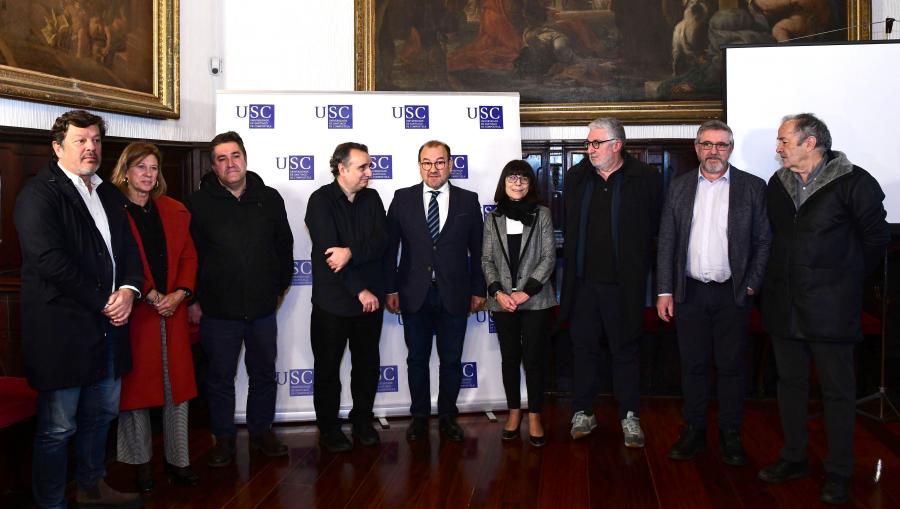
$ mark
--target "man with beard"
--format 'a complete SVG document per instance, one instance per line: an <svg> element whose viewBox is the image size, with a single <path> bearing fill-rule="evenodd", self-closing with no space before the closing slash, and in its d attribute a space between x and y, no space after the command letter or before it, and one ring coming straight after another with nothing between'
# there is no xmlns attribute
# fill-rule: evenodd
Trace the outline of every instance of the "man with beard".
<svg viewBox="0 0 900 509"><path fill-rule="evenodd" d="M766 211L764 180L729 165L728 159L734 148L733 133L725 123L713 119L699 127L694 146L700 163L698 172L687 172L672 180L661 216L657 260L657 310L660 318L668 323L677 314L676 326L681 359L684 426L679 439L669 451L668 457L677 460L690 459L706 448L706 416L709 399L711 358L715 361L719 410L718 417L720 456L727 465L744 466L749 462L741 443L740 430L743 414L745 361L752 296L759 292L769 252L770 232Z"/></svg>
<svg viewBox="0 0 900 509"><path fill-rule="evenodd" d="M372 172L371 161L366 145L347 141L337 146L330 160L334 180L315 191L309 198L305 219L312 242L311 256L313 279L310 335L314 361L314 407L322 446L332 453L350 450L353 445L342 432L338 418L341 391L340 364L348 341L351 354L351 393L354 404L349 416L353 426L352 433L363 445L374 446L381 442L372 424L374 403L379 375L379 345L383 316L381 305L384 298L384 257L387 246L386 216L383 204L377 191L367 188Z"/></svg>
<svg viewBox="0 0 900 509"><path fill-rule="evenodd" d="M652 251L657 230L661 197L661 179L657 170L639 161L624 150L625 134L622 124L614 118L600 118L588 124L589 131L585 144L588 156L568 171L565 181L566 210L565 219L565 269L562 292L560 320L569 320L574 357L572 438L578 439L588 435L598 425L593 410L597 387L601 336L607 340L612 358L613 393L619 406L619 417L626 447L644 447L644 435L639 419L639 340L643 330L643 311L646 294L646 279L652 263Z"/></svg>
<svg viewBox="0 0 900 509"><path fill-rule="evenodd" d="M809 112L784 117L778 132L776 151L783 166L768 181L767 208L773 234L771 256L765 275L762 308L764 327L771 336L778 374L777 396L785 443L777 461L757 474L764 482L779 483L808 475L807 442L807 406L809 395L810 362L814 360L821 389L828 450L824 463L825 483L821 492L822 501L835 504L847 502L849 492L849 479L853 471L853 439L856 391L854 368L854 349L862 341L861 320L864 279L883 257L891 236L883 203L885 196L877 181L866 171L850 162L844 153L832 150L830 131L824 122Z"/></svg>

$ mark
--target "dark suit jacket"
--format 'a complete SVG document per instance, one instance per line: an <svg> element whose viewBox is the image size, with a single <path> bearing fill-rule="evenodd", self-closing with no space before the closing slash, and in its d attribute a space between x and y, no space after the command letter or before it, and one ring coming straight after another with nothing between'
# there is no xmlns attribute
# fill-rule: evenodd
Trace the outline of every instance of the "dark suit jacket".
<svg viewBox="0 0 900 509"><path fill-rule="evenodd" d="M766 183L760 178L740 170L732 166L730 172L728 216L727 230L729 266L732 274L733 292L736 304L745 305L747 298L746 291L748 287L759 293L768 259L771 235L766 209ZM696 169L678 176L671 182L660 220L657 260L657 294L672 293L676 303L683 302L685 297L686 267L695 198L698 184L698 173Z"/></svg>
<svg viewBox="0 0 900 509"><path fill-rule="evenodd" d="M116 278L112 281L112 261L104 241L78 191L54 160L49 165L28 181L18 197L15 209L15 222L22 250L22 329L26 374L31 386L39 390L50 390L89 384L108 376L106 334L108 320L101 312L113 288L129 285L139 289L143 287L142 265L125 211L125 197L110 183L104 182L94 190L102 202L109 223ZM116 346L115 376L119 377L131 369L131 353L127 326L109 328Z"/></svg>
<svg viewBox="0 0 900 509"><path fill-rule="evenodd" d="M485 285L480 264L481 258L483 222L477 194L453 185L449 186L449 208L446 221L437 241L433 243L427 227L423 199L423 183L397 190L390 205L387 217L389 238L387 257L386 293L399 293L401 309L406 313L418 311L424 302L434 271L444 308L450 313L459 314L468 313L471 296L486 296ZM400 264L396 264L398 250L402 244Z"/></svg>
<svg viewBox="0 0 900 509"><path fill-rule="evenodd" d="M643 310L647 288L647 278L653 263L652 252L659 222L659 212L662 200L662 180L658 171L624 152L624 165L618 170L622 172L619 208L612 213L618 220L612 225L616 230L617 280L622 317L622 330L626 337L633 338L641 334L643 326ZM577 283L576 271L580 217L585 187L590 174L596 171L590 163L589 157L585 157L581 162L569 169L565 176L564 193L565 197L564 252L565 265L559 320L566 320L574 307Z"/></svg>

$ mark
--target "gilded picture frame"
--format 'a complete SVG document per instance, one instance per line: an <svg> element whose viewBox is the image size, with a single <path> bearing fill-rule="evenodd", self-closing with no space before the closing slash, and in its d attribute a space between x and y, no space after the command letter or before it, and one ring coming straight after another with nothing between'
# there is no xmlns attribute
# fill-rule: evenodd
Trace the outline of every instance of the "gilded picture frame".
<svg viewBox="0 0 900 509"><path fill-rule="evenodd" d="M3 0L0 4L0 95L17 99L72 106L154 118L180 118L179 81L179 0Z"/></svg>
<svg viewBox="0 0 900 509"><path fill-rule="evenodd" d="M468 91L519 91L521 120L524 125L577 125L601 116L613 116L632 124L692 123L722 117L721 66L711 50L704 49L689 68L678 69L675 47L692 38L685 34L706 32L701 48L712 48L715 41L723 44L776 42L808 32L821 33L816 40L866 40L870 38L871 0L820 0L831 9L818 25L812 22L816 14L777 10L782 2L786 9L799 9L800 4L784 0L355 0L355 90ZM640 52L648 39L648 6L659 9L660 34L652 62L641 59ZM694 11L706 8L706 27L729 26L731 30L692 30ZM641 27L634 42L627 39L628 23ZM751 25L757 32L732 29L737 24ZM597 101L586 84L597 83ZM631 85L617 84L624 71ZM639 18L629 19L626 10L634 10ZM654 74L641 75L643 69L655 69ZM683 42L676 40L680 29Z"/></svg>

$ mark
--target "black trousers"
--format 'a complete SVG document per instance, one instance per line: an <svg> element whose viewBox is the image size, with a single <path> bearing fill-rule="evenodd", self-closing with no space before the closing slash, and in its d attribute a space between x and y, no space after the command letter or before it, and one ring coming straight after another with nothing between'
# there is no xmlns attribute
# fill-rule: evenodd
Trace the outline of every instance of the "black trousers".
<svg viewBox="0 0 900 509"><path fill-rule="evenodd" d="M383 320L382 309L353 317L336 316L313 304L310 325L311 346L314 358L314 389L313 400L318 428L324 432L333 431L340 426L338 418L341 390L340 365L348 341L351 357L351 391L353 406L349 417L351 422L367 423L373 419L373 407L378 383L380 358L379 343Z"/></svg>
<svg viewBox="0 0 900 509"><path fill-rule="evenodd" d="M746 353L749 331L750 305L739 306L735 303L731 280L723 283L703 283L688 277L686 284L685 301L675 305L676 325L681 362L683 405L683 418L686 424L699 429L706 429L706 417L710 395L710 381L711 361L715 360L718 401L719 405L718 424L720 430L738 430L742 422L746 379Z"/></svg>
<svg viewBox="0 0 900 509"><path fill-rule="evenodd" d="M828 450L824 463L824 471L848 477L853 473L853 436L855 420L856 383L854 369L854 349L856 344L852 342L830 342L790 339L773 337L772 342L778 373L777 398L785 441L780 457L791 462L804 461L807 457L807 408L809 393L810 361L814 359L821 388Z"/></svg>
<svg viewBox="0 0 900 509"><path fill-rule="evenodd" d="M512 312L492 312L500 348L502 367L502 376L507 402L508 409L519 409L521 405L520 384L520 365L524 366L529 411L536 413L541 412L543 403L544 381L543 365L545 358L545 350L547 339L547 324L549 309L540 310L523 310Z"/></svg>
<svg viewBox="0 0 900 509"><path fill-rule="evenodd" d="M626 337L621 326L622 318L618 284L597 284L581 280L576 282L575 302L570 319L570 334L573 345L573 406L575 411L593 412L594 401L598 391L598 377L597 368L600 358L600 340L604 335L608 343L612 359L612 369L613 392L619 407L619 416L622 420L630 410L637 416L639 411L639 337Z"/></svg>

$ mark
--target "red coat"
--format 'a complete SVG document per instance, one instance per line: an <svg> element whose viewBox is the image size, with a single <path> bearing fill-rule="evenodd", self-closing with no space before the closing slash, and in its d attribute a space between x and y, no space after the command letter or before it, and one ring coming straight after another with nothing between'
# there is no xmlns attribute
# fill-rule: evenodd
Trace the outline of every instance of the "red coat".
<svg viewBox="0 0 900 509"><path fill-rule="evenodd" d="M135 302L129 322L133 362L133 368L122 380L120 407L123 411L164 405L161 352L160 317L154 306L143 300ZM166 242L168 271L166 289L170 292L180 287L194 290L197 270L197 254L189 232L190 214L183 204L164 195L154 200L159 212ZM194 398L197 394L187 317L187 298L166 321L169 377L175 404ZM142 291L143 295L157 287L150 271L142 241L132 217L128 215L132 231L137 242L143 266L145 282Z"/></svg>

